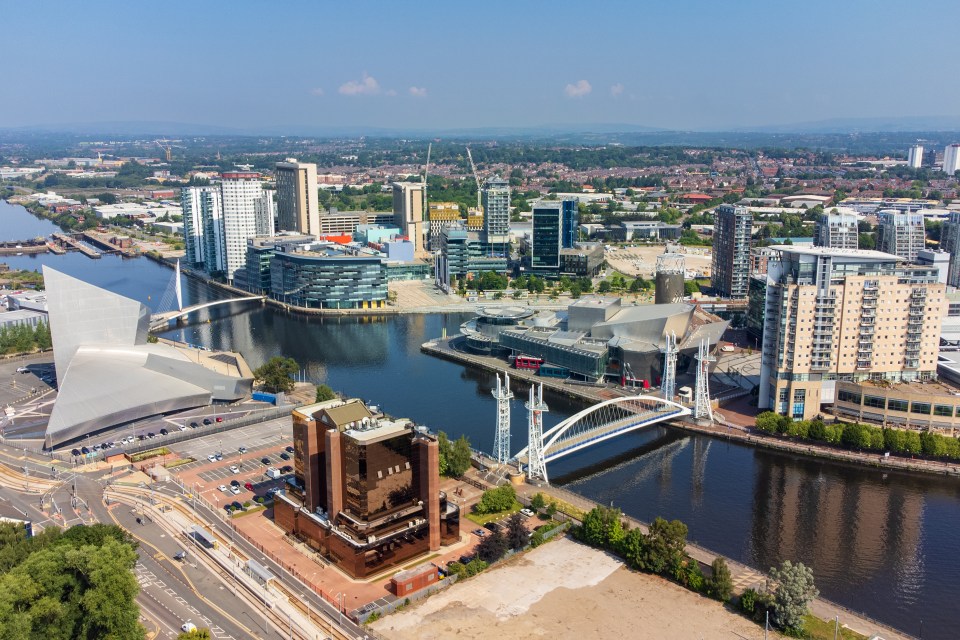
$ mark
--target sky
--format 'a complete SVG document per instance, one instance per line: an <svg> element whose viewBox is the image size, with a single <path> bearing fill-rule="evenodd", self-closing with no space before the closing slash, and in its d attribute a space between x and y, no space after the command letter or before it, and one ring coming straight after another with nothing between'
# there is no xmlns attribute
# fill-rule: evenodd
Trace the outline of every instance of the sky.
<svg viewBox="0 0 960 640"><path fill-rule="evenodd" d="M0 96L0 128L78 123L147 121L207 124L254 132L352 127L422 130L623 124L680 130L724 130L847 118L960 115L956 27L960 22L958 0L803 0L662 0L606 1L364 2L286 1L154 2L0 0L0 59L4 70Z"/></svg>

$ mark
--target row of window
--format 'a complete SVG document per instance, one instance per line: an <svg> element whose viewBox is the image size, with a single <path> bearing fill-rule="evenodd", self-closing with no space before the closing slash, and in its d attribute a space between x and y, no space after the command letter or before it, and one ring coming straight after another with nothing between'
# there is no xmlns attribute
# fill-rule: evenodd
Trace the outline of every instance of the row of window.
<svg viewBox="0 0 960 640"><path fill-rule="evenodd" d="M887 398L880 396L862 395L862 406L914 414L953 417L960 417L960 408L952 405L937 404L921 401L911 401L894 398ZM861 394L844 390L837 392L837 401L861 405Z"/></svg>

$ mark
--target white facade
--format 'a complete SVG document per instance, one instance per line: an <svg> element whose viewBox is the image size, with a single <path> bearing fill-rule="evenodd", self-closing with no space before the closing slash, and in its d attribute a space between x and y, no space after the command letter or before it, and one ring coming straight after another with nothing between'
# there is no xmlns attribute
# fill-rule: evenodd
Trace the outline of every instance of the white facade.
<svg viewBox="0 0 960 640"><path fill-rule="evenodd" d="M236 271L246 267L246 257L247 239L257 235L256 215L257 209L256 202L264 196L260 173L250 172L227 172L222 174L222 185L223 233L225 253L225 275L228 281L232 281Z"/></svg>
<svg viewBox="0 0 960 640"><path fill-rule="evenodd" d="M274 190L264 190L262 197L255 201L256 213L256 236L267 236L271 237L275 235L275 231L277 215L277 203L274 198Z"/></svg>
<svg viewBox="0 0 960 640"><path fill-rule="evenodd" d="M924 149L923 145L914 145L909 149L908 156L908 166L915 169L921 168L922 164Z"/></svg>
<svg viewBox="0 0 960 640"><path fill-rule="evenodd" d="M858 220L855 214L838 212L822 213L816 222L814 240L814 245L824 247L843 249L857 249L859 236Z"/></svg>
<svg viewBox="0 0 960 640"><path fill-rule="evenodd" d="M879 222L877 248L880 252L896 255L909 262L915 262L918 252L925 248L925 234L924 215L917 213L903 213L893 210L884 210L879 213Z"/></svg>
<svg viewBox="0 0 960 640"><path fill-rule="evenodd" d="M950 144L945 149L942 169L946 174L953 175L956 171L960 170L960 144Z"/></svg>
<svg viewBox="0 0 960 640"><path fill-rule="evenodd" d="M922 249L918 254L916 262L920 265L936 267L939 271L938 282L942 284L947 284L951 258L951 254L943 250L936 250Z"/></svg>

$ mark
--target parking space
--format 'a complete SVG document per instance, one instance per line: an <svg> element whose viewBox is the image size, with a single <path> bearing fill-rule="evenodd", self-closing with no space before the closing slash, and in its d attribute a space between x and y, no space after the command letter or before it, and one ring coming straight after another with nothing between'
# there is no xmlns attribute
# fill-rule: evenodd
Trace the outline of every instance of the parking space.
<svg viewBox="0 0 960 640"><path fill-rule="evenodd" d="M223 461L229 460L233 464L242 459L244 463L258 461L265 456L256 454L262 451L268 451L292 445L292 420L289 415L279 418L219 433L204 435L172 446L183 458L192 457L197 461L178 467L178 472L193 470L210 462L209 456L220 454ZM239 450L243 446L247 451L242 455Z"/></svg>

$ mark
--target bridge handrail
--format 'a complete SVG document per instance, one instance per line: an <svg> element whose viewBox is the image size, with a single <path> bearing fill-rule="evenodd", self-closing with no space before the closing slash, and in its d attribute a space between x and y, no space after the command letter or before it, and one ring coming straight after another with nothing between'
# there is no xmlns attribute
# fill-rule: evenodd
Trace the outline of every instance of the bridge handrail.
<svg viewBox="0 0 960 640"><path fill-rule="evenodd" d="M658 421L667 418L683 415L678 409L670 412L660 413L655 416L648 414L639 414L645 416L636 423L632 423L614 431L593 436L582 441L576 444L574 448L581 448L588 443L598 440L608 439L621 431L629 429L638 425L653 421ZM549 462L551 456L560 457L555 454L563 453L566 449L562 448L554 452L547 453L547 447L544 447L545 457Z"/></svg>

